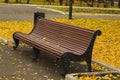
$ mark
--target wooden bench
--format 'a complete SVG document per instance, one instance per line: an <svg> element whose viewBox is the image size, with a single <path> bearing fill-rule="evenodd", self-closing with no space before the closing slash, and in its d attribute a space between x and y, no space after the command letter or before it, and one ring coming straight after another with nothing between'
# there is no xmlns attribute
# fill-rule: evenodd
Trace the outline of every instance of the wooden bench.
<svg viewBox="0 0 120 80"><path fill-rule="evenodd" d="M33 47L33 49L35 56L34 60L38 59L39 51L43 51L59 59L61 59L62 64L63 62L64 71L65 71L64 75L68 73L70 64L70 61L85 61L87 62L88 70L91 71L91 66L92 52L95 40L97 35L101 35L101 31L99 30L94 31L94 30L85 29L80 27L75 26L62 23L57 22L50 20L49 20L42 18L43 19L38 19L36 25L33 29L29 34L25 34L20 32L16 32L13 34L13 38L15 43L15 46L12 48L16 49L18 47L19 43L19 41L21 41Z"/></svg>

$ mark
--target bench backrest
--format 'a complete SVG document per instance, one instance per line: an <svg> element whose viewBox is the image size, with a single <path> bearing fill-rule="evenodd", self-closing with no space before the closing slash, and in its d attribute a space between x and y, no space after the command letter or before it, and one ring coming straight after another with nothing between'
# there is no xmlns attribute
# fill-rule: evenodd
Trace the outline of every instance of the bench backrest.
<svg viewBox="0 0 120 80"><path fill-rule="evenodd" d="M58 45L68 49L78 54L80 54L85 53L85 52L87 49L88 48L91 46L93 47L93 44L96 37L96 35L100 35L101 34L100 31L96 31L82 28L66 24L53 21L45 19L38 19L37 23L32 33L34 34L43 36L45 38L50 40L48 40L49 42L52 41L52 43L58 44Z"/></svg>

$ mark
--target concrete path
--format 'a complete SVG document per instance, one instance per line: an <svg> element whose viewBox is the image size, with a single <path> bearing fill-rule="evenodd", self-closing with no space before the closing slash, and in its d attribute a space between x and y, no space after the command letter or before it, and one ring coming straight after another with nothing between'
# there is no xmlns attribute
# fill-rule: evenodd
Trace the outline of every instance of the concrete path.
<svg viewBox="0 0 120 80"><path fill-rule="evenodd" d="M63 67L61 61L56 61L56 58L47 54L48 53L42 52L41 52L39 56L39 60L37 62L33 62L32 59L33 51L31 47L27 45L21 46L20 46L15 50L13 50L12 46L2 45L0 43L0 80L63 80L63 76L62 78L61 74L63 71ZM82 65L79 63L75 62L71 62L71 65L69 73L87 72L88 72L87 70L87 66L86 64L82 64ZM94 69L93 67L93 71L96 72L101 70Z"/></svg>
<svg viewBox="0 0 120 80"><path fill-rule="evenodd" d="M30 5L32 6L28 5L24 5L16 4L18 5L14 4L0 4L0 21L11 21L26 20L33 20L34 14L34 12L44 12L46 14L46 18L53 18L64 17L64 15L58 12L55 12L48 10L36 8L39 6L37 5L32 5L34 6Z"/></svg>
<svg viewBox="0 0 120 80"><path fill-rule="evenodd" d="M5 4L1 3L0 6L0 21L11 21L26 20L33 20L33 16L34 12L44 12L46 16L46 18L64 18L64 17L68 18L68 14L63 14L59 12L55 11L48 10L40 8L37 8L41 6L37 5L21 4ZM120 19L120 15L116 15L102 14L73 14L73 18L97 18L110 19L114 19L112 20L116 19Z"/></svg>

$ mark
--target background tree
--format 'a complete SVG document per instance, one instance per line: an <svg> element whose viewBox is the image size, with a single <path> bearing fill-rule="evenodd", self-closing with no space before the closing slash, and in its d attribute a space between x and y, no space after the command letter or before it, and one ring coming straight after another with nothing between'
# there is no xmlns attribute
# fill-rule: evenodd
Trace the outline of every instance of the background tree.
<svg viewBox="0 0 120 80"><path fill-rule="evenodd" d="M10 0L5 0L5 3L8 3L9 1Z"/></svg>
<svg viewBox="0 0 120 80"><path fill-rule="evenodd" d="M88 7L93 7L94 5L94 0L85 0L86 3Z"/></svg>
<svg viewBox="0 0 120 80"><path fill-rule="evenodd" d="M21 3L21 0L16 0L16 3Z"/></svg>
<svg viewBox="0 0 120 80"><path fill-rule="evenodd" d="M82 6L82 2L84 1L80 0L80 8Z"/></svg>
<svg viewBox="0 0 120 80"><path fill-rule="evenodd" d="M64 5L63 4L63 0L59 0L60 6Z"/></svg>
<svg viewBox="0 0 120 80"><path fill-rule="evenodd" d="M114 0L111 0L111 6L114 6Z"/></svg>
<svg viewBox="0 0 120 80"><path fill-rule="evenodd" d="M31 3L30 2L30 0L27 0L27 4Z"/></svg>
<svg viewBox="0 0 120 80"><path fill-rule="evenodd" d="M70 0L66 0L65 5L66 6L68 6L69 3L67 2Z"/></svg>
<svg viewBox="0 0 120 80"><path fill-rule="evenodd" d="M16 3L18 3L18 0L16 0Z"/></svg>
<svg viewBox="0 0 120 80"><path fill-rule="evenodd" d="M118 2L118 6L120 9L120 0Z"/></svg>
<svg viewBox="0 0 120 80"><path fill-rule="evenodd" d="M91 0L91 4L90 7L93 7L94 5L95 0Z"/></svg>
<svg viewBox="0 0 120 80"><path fill-rule="evenodd" d="M104 8L107 8L108 6L108 0L104 0Z"/></svg>

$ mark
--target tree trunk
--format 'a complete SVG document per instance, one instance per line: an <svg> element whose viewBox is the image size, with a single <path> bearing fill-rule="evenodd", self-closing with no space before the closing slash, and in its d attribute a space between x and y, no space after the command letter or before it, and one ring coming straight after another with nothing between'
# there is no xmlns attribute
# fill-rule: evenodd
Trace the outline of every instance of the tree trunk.
<svg viewBox="0 0 120 80"><path fill-rule="evenodd" d="M94 5L94 0L92 0L91 7L95 6Z"/></svg>
<svg viewBox="0 0 120 80"><path fill-rule="evenodd" d="M63 4L63 0L59 0L60 6L64 5Z"/></svg>
<svg viewBox="0 0 120 80"><path fill-rule="evenodd" d="M16 0L16 3L18 3L18 0Z"/></svg>
<svg viewBox="0 0 120 80"><path fill-rule="evenodd" d="M107 8L108 7L108 3L107 0L104 0L104 8Z"/></svg>
<svg viewBox="0 0 120 80"><path fill-rule="evenodd" d="M111 6L114 6L114 0L111 0Z"/></svg>
<svg viewBox="0 0 120 80"><path fill-rule="evenodd" d="M82 7L82 0L80 0L80 7Z"/></svg>
<svg viewBox="0 0 120 80"><path fill-rule="evenodd" d="M120 0L119 0L118 5L119 9L120 7Z"/></svg>
<svg viewBox="0 0 120 80"><path fill-rule="evenodd" d="M29 4L30 0L27 0L27 4Z"/></svg>
<svg viewBox="0 0 120 80"><path fill-rule="evenodd" d="M68 0L66 0L65 6L68 6Z"/></svg>
<svg viewBox="0 0 120 80"><path fill-rule="evenodd" d="M98 0L97 3L97 7L99 7L100 1L101 0Z"/></svg>
<svg viewBox="0 0 120 80"><path fill-rule="evenodd" d="M8 3L10 1L6 0L5 1L5 3Z"/></svg>

